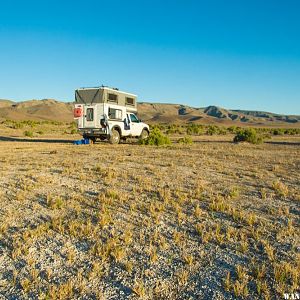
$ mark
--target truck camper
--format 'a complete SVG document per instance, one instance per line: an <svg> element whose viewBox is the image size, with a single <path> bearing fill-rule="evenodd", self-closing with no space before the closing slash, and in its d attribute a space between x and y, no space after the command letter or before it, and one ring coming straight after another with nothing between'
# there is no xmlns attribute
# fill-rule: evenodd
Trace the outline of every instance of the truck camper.
<svg viewBox="0 0 300 300"><path fill-rule="evenodd" d="M147 138L149 134L149 126L141 121L137 116L137 96L131 93L124 92L117 89L104 86L99 87L89 88L80 88L75 91L74 120L76 118L79 131L85 139L89 139L94 143L97 139L106 140L113 144L118 144L121 140L125 140L129 137L133 137L143 139Z"/></svg>

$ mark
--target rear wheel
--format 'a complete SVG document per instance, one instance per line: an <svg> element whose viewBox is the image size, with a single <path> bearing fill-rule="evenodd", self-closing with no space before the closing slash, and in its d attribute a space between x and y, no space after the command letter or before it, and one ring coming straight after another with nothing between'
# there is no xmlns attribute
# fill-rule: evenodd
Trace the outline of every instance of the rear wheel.
<svg viewBox="0 0 300 300"><path fill-rule="evenodd" d="M111 134L109 140L110 143L113 144L119 144L120 140L120 135L119 131L115 130L117 129L112 129Z"/></svg>
<svg viewBox="0 0 300 300"><path fill-rule="evenodd" d="M140 137L141 140L147 139L149 135L149 132L145 129L143 129L141 134Z"/></svg>

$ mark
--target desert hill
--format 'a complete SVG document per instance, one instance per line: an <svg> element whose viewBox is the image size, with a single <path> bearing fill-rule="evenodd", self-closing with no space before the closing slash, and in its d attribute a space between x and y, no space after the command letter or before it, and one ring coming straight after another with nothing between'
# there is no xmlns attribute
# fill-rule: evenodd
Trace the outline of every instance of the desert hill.
<svg viewBox="0 0 300 300"><path fill-rule="evenodd" d="M0 108L7 107L11 106L14 102L9 100L1 99L0 100Z"/></svg>
<svg viewBox="0 0 300 300"><path fill-rule="evenodd" d="M210 106L202 108L198 108L177 104L155 103L142 102L138 104L139 117L144 121L151 123L176 123L181 124L185 123L210 124L217 124L229 126L231 125L244 126L255 126L300 127L300 115L281 115L268 112L241 110L232 110L214 106ZM73 119L72 109L73 111L73 103L58 101L53 99L33 100L18 102L0 99L0 119L25 120L52 120L66 122L71 122Z"/></svg>
<svg viewBox="0 0 300 300"><path fill-rule="evenodd" d="M212 124L246 126L275 126L296 127L300 127L300 115L281 115L267 112L240 110L231 110L222 108L215 106L210 106L202 108L193 108L193 107L175 104L139 103L139 116L144 120L150 122L160 122L165 123L169 122L174 123L186 123L191 122L201 124Z"/></svg>
<svg viewBox="0 0 300 300"><path fill-rule="evenodd" d="M68 103L54 100L55 99L44 99L42 100L32 100L20 102L7 102L7 100L0 100L0 108L1 106L0 114L0 118L16 120L47 120L64 121L68 122L73 120L72 113L73 108L72 103Z"/></svg>

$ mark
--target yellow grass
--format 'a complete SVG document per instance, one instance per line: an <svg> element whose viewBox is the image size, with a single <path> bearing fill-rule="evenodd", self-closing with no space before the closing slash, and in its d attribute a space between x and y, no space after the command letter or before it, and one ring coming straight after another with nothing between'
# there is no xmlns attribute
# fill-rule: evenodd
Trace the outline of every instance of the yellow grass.
<svg viewBox="0 0 300 300"><path fill-rule="evenodd" d="M105 143L77 146L67 143L0 141L0 283L0 290L3 296L52 299L69 297L106 298L184 298L189 296L213 298L212 292L221 293L225 298L244 297L256 298L274 296L281 298L281 291L291 292L299 290L299 269L297 251L299 244L299 167L300 147L294 144L235 145L226 137L205 137L190 145L173 145L166 147L151 147L128 144L113 146Z"/></svg>

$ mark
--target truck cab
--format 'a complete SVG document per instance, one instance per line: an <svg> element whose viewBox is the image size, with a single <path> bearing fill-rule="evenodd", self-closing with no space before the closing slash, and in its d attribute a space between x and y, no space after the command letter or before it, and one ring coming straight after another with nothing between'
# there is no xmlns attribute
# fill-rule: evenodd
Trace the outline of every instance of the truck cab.
<svg viewBox="0 0 300 300"><path fill-rule="evenodd" d="M87 138L94 142L98 139L111 141L110 143L115 144L119 143L121 139L125 141L127 137L133 137L143 139L147 138L149 134L149 126L141 121L137 116L137 108L136 95L120 91L119 90L102 86L98 88L82 88L75 91L74 117L77 121L78 129L85 139Z"/></svg>

